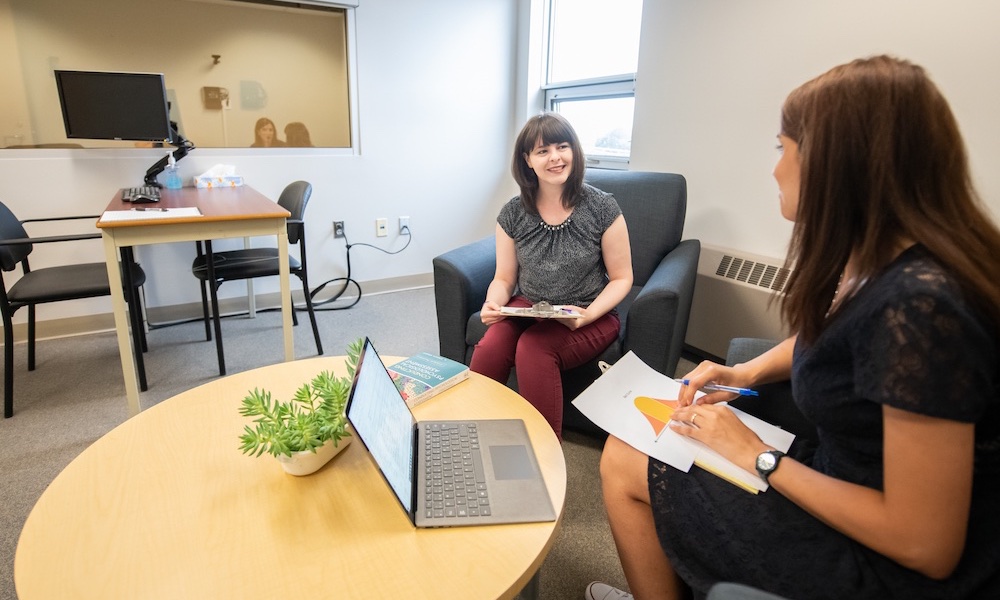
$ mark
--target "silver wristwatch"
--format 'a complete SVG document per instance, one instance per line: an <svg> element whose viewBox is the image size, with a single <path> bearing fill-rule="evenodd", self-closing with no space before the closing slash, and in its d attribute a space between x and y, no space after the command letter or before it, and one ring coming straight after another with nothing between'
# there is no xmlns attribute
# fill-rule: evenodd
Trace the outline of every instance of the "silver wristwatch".
<svg viewBox="0 0 1000 600"><path fill-rule="evenodd" d="M757 472L762 479L767 483L770 475L778 466L781 459L786 454L776 450L769 450L763 452L757 456L755 464Z"/></svg>

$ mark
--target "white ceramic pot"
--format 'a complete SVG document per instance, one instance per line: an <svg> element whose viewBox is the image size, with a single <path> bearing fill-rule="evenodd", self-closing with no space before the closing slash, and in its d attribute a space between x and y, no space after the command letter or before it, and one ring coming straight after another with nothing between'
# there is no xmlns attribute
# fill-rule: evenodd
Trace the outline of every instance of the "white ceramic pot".
<svg viewBox="0 0 1000 600"><path fill-rule="evenodd" d="M327 442L314 453L309 451L294 452L291 456L278 455L277 459L287 473L297 476L303 476L313 473L318 470L333 458L350 443L353 437L345 437L338 440L336 447L332 440Z"/></svg>

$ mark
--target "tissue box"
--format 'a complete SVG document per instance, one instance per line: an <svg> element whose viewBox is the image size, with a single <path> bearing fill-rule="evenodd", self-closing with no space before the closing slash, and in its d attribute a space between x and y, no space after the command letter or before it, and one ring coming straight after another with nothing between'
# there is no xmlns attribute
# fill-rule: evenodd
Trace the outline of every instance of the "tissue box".
<svg viewBox="0 0 1000 600"><path fill-rule="evenodd" d="M243 177L238 175L212 176L202 175L194 178L196 188L234 187L242 186L244 183Z"/></svg>

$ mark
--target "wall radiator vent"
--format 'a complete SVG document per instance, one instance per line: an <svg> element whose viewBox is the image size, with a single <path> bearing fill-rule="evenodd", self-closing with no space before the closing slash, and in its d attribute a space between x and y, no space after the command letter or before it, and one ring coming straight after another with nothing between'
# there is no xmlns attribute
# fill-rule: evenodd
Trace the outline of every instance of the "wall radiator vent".
<svg viewBox="0 0 1000 600"><path fill-rule="evenodd" d="M718 276L739 281L780 292L782 292L791 272L783 267L728 254L723 254L715 271Z"/></svg>
<svg viewBox="0 0 1000 600"><path fill-rule="evenodd" d="M685 341L689 351L707 358L721 359L725 357L730 339L737 337L755 337L773 339L782 339L788 335L780 316L780 298L774 297L782 293L791 272L783 267L784 260L755 255L732 249L702 245L692 309Z"/></svg>

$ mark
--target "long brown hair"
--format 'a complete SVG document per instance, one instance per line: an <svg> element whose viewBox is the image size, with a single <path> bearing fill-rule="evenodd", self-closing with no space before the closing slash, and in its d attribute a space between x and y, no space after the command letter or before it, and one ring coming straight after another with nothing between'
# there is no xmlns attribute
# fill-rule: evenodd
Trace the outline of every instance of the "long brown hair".
<svg viewBox="0 0 1000 600"><path fill-rule="evenodd" d="M274 135L270 145L273 146L277 145L278 139L278 131L276 126L272 120L266 117L261 117L256 122L254 128L255 141L254 142L254 147L264 147L265 145L260 133L261 129L269 125L274 130Z"/></svg>
<svg viewBox="0 0 1000 600"><path fill-rule="evenodd" d="M800 197L786 266L793 267L782 308L788 324L807 342L814 341L822 330L841 275L850 255L855 257L858 279L873 277L897 255L902 241L911 240L924 246L958 281L967 300L993 322L994 331L1000 331L1000 233L981 204L970 177L964 143L948 103L920 66L887 56L878 56L841 65L799 87L787 97L782 112L781 133L798 143L801 163Z"/></svg>
<svg viewBox="0 0 1000 600"><path fill-rule="evenodd" d="M528 213L537 214L536 202L539 186L537 176L525 159L541 141L544 145L564 143L569 143L573 153L573 162L571 172L563 189L562 202L567 209L575 206L582 188L585 172L586 161L579 138L569 121L557 113L549 112L532 117L525 124L515 141L511 166L513 176L520 188L521 203Z"/></svg>

